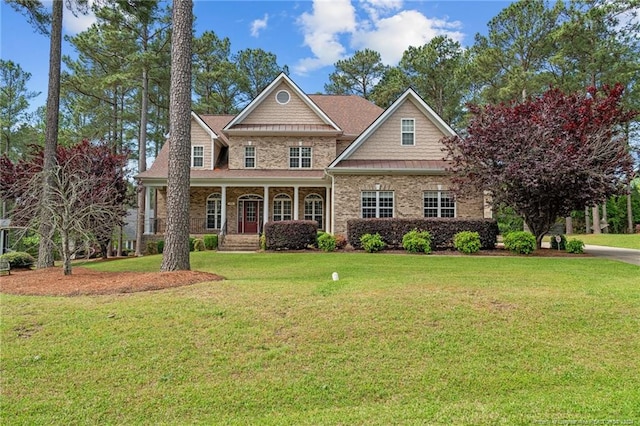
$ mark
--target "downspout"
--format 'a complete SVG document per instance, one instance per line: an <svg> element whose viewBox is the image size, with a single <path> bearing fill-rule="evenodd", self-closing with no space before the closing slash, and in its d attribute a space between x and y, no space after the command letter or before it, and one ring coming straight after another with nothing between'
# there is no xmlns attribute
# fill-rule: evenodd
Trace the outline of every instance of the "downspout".
<svg viewBox="0 0 640 426"><path fill-rule="evenodd" d="M335 235L335 179L334 175L330 174L329 175L331 178L331 229L329 232L334 235Z"/></svg>

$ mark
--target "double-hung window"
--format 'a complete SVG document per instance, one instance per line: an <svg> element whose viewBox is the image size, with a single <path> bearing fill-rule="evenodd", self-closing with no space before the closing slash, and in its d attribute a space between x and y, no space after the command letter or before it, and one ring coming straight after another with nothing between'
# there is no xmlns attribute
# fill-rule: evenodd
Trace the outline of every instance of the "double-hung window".
<svg viewBox="0 0 640 426"><path fill-rule="evenodd" d="M394 196L393 191L379 191L362 191L361 196L362 218L389 218L393 217L394 201Z"/></svg>
<svg viewBox="0 0 640 426"><path fill-rule="evenodd" d="M291 199L288 195L284 194L279 194L274 198L273 205L273 220L277 221L292 220L292 204Z"/></svg>
<svg viewBox="0 0 640 426"><path fill-rule="evenodd" d="M289 147L289 168L311 168L312 147Z"/></svg>
<svg viewBox="0 0 640 426"><path fill-rule="evenodd" d="M401 119L401 146L411 146L415 145L415 119Z"/></svg>
<svg viewBox="0 0 640 426"><path fill-rule="evenodd" d="M310 194L305 198L304 203L304 220L315 220L318 224L319 228L323 229L323 200L321 196L317 194Z"/></svg>
<svg viewBox="0 0 640 426"><path fill-rule="evenodd" d="M255 168L256 166L256 151L254 146L245 146L244 149L244 167L247 168Z"/></svg>
<svg viewBox="0 0 640 426"><path fill-rule="evenodd" d="M203 167L204 165L204 147L202 146L192 146L192 159L191 163L192 167Z"/></svg>
<svg viewBox="0 0 640 426"><path fill-rule="evenodd" d="M448 191L438 190L432 191L424 191L424 217L456 217L456 206L455 199L452 193Z"/></svg>

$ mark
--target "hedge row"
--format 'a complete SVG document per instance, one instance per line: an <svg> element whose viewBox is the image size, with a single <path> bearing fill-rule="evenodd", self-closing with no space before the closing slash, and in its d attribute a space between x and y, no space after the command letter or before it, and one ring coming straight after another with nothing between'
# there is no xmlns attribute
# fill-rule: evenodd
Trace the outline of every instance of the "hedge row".
<svg viewBox="0 0 640 426"><path fill-rule="evenodd" d="M453 240L456 233L463 231L479 232L482 249L491 249L495 248L499 231L497 221L490 219L429 218L411 219L384 218L386 219L352 219L347 221L347 237L350 244L357 249L361 248L360 238L362 235L379 233L383 240L390 249L403 249L402 240L405 234L415 229L419 231L428 231L431 235L431 249L448 249L453 248Z"/></svg>
<svg viewBox="0 0 640 426"><path fill-rule="evenodd" d="M264 231L267 250L297 250L306 249L308 246L316 244L317 232L318 227L316 221L294 220L282 221L267 222L264 226Z"/></svg>

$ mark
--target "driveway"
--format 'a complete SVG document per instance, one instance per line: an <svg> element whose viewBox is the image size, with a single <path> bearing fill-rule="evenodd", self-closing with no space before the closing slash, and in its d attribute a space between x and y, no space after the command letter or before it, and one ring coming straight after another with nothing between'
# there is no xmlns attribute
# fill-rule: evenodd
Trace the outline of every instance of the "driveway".
<svg viewBox="0 0 640 426"><path fill-rule="evenodd" d="M640 250L621 248L603 246L589 245L585 245L585 252L594 256L620 261L640 266Z"/></svg>

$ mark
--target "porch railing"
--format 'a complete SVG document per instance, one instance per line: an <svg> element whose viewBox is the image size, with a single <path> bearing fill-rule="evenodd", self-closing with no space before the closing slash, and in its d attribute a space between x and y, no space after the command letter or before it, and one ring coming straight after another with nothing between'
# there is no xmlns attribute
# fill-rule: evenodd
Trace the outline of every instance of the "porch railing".
<svg viewBox="0 0 640 426"><path fill-rule="evenodd" d="M220 233L221 230L207 227L207 218L189 218L189 234L201 234ZM166 219L160 218L153 219L148 219L150 223L149 229L151 233L156 234L164 234L166 231ZM223 228L226 232L226 222L224 226L223 224Z"/></svg>

